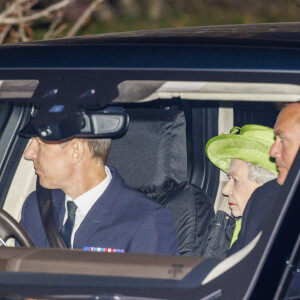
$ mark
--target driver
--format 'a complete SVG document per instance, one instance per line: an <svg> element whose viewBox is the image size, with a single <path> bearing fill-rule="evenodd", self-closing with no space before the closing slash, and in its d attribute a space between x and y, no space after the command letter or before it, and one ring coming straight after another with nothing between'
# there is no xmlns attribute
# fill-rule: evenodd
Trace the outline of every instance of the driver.
<svg viewBox="0 0 300 300"><path fill-rule="evenodd" d="M54 212L58 227L67 247L104 252L127 252L161 254L178 254L177 241L172 214L167 209L162 207L143 194L128 187L115 169L105 165L111 144L111 139L97 139L73 138L63 142L46 141L38 137L33 137L24 154L25 159L33 161L35 172L39 177L40 185L45 188L51 189ZM37 247L49 247L38 208L36 192L32 192L27 198L22 209L21 224L26 230Z"/></svg>

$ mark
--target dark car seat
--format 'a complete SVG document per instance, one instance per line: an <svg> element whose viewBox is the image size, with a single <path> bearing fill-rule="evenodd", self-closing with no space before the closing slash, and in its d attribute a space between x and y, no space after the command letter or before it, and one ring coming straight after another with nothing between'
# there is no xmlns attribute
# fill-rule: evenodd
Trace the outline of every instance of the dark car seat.
<svg viewBox="0 0 300 300"><path fill-rule="evenodd" d="M114 166L125 180L129 186L147 194L153 199L169 209L174 217L178 240L179 253L182 255L198 255L201 251L202 241L210 221L214 215L213 204L205 192L198 187L192 184L186 180L187 172L186 120L183 111L177 108L167 108L161 109L150 108L145 109L141 108L126 109L130 117L130 123L127 133L120 139L113 140L111 149L108 160L108 164Z"/></svg>

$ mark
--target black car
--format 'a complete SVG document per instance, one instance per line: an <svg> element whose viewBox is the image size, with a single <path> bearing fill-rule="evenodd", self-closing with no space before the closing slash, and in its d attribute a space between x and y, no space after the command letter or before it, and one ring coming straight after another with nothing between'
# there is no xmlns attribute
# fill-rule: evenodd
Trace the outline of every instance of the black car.
<svg viewBox="0 0 300 300"><path fill-rule="evenodd" d="M19 221L23 202L29 193L35 189L36 178L32 164L21 157L29 140L20 135L19 131L38 114L43 117L31 122L42 138L55 141L75 136L113 137L109 163L117 168L129 185L157 199L164 192L185 182L206 193L217 210L224 207L220 191L225 179L205 156L205 144L211 137L230 130L233 125L258 124L273 127L280 108L284 103L300 101L300 23L283 23L171 29L110 34L5 45L0 47L0 201L3 209ZM299 202L300 153L298 153L286 181L281 190L266 227L251 243L239 252L225 259L181 255L177 256L100 253L54 248L35 248L24 230L3 210L0 215L0 242L9 246L0 248L0 296L4 299L40 298L47 299L153 299L289 299L288 287L298 271L300 241ZM9 237L15 237L24 247L14 247ZM190 209L197 214L197 200L188 203ZM187 211L185 197L179 200L179 207Z"/></svg>

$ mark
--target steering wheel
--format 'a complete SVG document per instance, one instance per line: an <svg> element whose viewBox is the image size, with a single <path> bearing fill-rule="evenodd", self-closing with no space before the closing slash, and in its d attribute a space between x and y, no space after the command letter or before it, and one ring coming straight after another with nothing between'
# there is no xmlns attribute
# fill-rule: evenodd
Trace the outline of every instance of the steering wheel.
<svg viewBox="0 0 300 300"><path fill-rule="evenodd" d="M20 246L31 247L35 247L35 246L33 242L27 233L23 228L14 218L1 208L0 209L0 235L1 239L5 242L10 238L15 238L22 245Z"/></svg>

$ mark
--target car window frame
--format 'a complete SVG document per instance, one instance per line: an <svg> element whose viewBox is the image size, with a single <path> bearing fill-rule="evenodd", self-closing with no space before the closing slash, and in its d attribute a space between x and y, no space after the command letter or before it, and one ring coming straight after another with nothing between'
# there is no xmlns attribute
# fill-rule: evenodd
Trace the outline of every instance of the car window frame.
<svg viewBox="0 0 300 300"><path fill-rule="evenodd" d="M16 103L11 102L11 110L7 118L7 122L4 127L2 133L0 140L0 207L4 206L6 197L8 192L15 173L17 167L25 149L27 143L26 139L22 138L18 135L18 131L28 122L30 114L30 109L28 105L19 103L15 104Z"/></svg>

